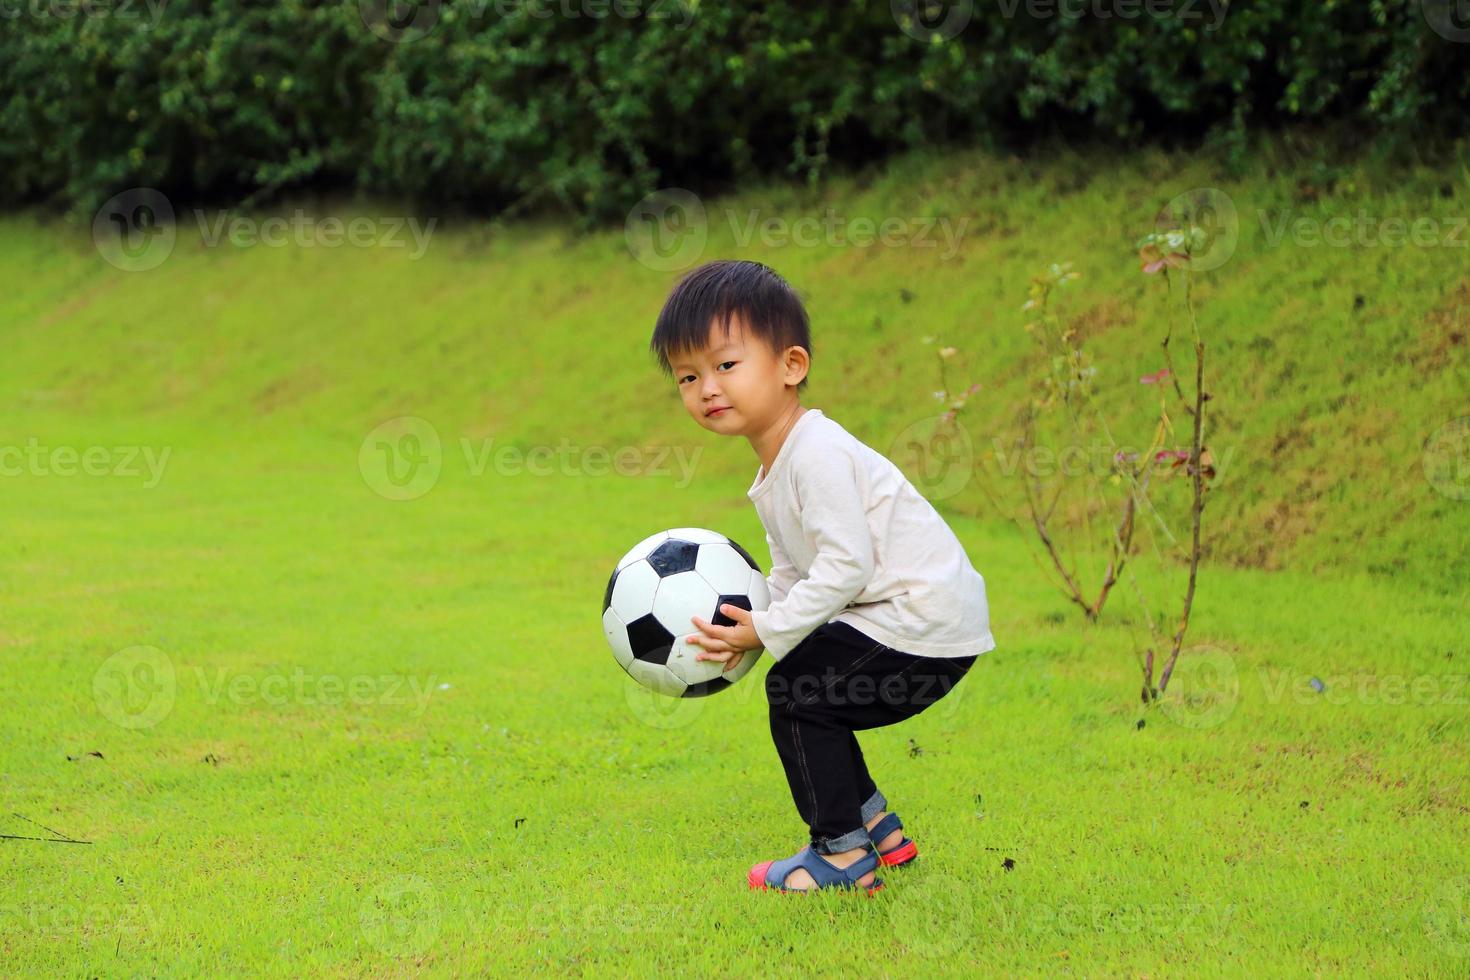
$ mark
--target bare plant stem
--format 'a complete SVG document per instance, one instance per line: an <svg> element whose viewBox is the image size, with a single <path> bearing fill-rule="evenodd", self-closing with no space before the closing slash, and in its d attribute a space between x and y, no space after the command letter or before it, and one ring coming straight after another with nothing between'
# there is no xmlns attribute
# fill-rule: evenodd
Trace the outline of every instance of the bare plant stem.
<svg viewBox="0 0 1470 980"><path fill-rule="evenodd" d="M1179 624L1173 639L1169 658L1160 676L1158 689L1161 694L1166 688L1178 659L1189 623L1197 582L1198 571L1201 555L1201 530L1204 487L1204 472L1202 426L1205 395L1203 385L1204 345L1200 336L1193 308L1190 284L1190 273L1185 271L1185 303L1194 335L1196 361L1192 443L1189 461L1193 476L1192 536L1189 577Z"/></svg>
<svg viewBox="0 0 1470 980"><path fill-rule="evenodd" d="M1027 504L1034 528L1063 583L1063 594L1071 601L1079 606L1090 621L1095 619L1095 613L1083 594L1074 577L1067 569L1048 530L1047 523L1049 512L1043 513L1033 481L1023 474L1022 483L1025 491ZM1034 432L1034 417L1028 413L1026 424L1027 439L1026 446L1028 452L1032 442L1031 436Z"/></svg>

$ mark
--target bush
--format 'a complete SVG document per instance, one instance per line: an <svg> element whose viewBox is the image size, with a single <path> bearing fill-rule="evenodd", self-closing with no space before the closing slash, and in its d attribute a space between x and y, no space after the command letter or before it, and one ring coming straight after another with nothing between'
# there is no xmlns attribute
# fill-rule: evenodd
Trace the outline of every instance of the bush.
<svg viewBox="0 0 1470 980"><path fill-rule="evenodd" d="M982 0L964 30L929 35L892 10L904 2L693 4L688 0L481 0L414 7L431 29L391 39L378 2L172 2L153 16L141 0L124 9L83 13L72 0L24 0L0 40L0 205L46 202L87 213L119 189L144 184L184 198L257 198L300 186L369 190L493 212L554 202L589 221L618 215L656 186L710 188L756 176L795 175L814 180L833 162L859 164L896 150L959 139L1009 142L1049 130L1125 141L1174 134L1234 136L1287 121L1345 121L1366 139L1409 141L1449 129L1470 104L1466 48L1429 27L1433 5L1454 0L1265 0L1226 11L1214 0Z"/></svg>

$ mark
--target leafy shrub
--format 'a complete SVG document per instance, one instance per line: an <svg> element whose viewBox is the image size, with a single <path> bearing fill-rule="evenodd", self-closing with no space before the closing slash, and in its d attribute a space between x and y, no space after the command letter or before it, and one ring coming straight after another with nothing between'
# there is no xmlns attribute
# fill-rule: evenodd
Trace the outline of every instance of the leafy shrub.
<svg viewBox="0 0 1470 980"><path fill-rule="evenodd" d="M144 184L184 197L256 198L301 185L370 190L489 211L554 203L590 221L616 215L657 185L709 188L755 176L786 174L816 180L831 163L861 163L900 149L958 139L1007 142L1050 130L1124 140L1174 134L1240 136L1254 126L1340 120L1367 139L1416 140L1450 129L1470 105L1469 47L1430 28L1426 6L1453 0L1263 0L1226 9L1217 0L979 0L964 30L928 36L889 2L696 4L689 0L473 0L419 5L432 30L385 41L379 0L171 1L153 13L141 0L87 0L28 0L11 8L0 41L0 205L45 202L88 212L119 189Z"/></svg>

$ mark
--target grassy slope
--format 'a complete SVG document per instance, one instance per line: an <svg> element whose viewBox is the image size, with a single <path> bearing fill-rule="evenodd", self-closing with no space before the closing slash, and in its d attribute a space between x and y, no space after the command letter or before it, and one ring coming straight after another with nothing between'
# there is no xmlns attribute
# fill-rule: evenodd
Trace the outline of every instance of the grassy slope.
<svg viewBox="0 0 1470 980"><path fill-rule="evenodd" d="M1237 204L1242 236L1233 260L1202 278L1199 292L1215 392L1213 444L1224 465L1212 521L1218 558L1264 567L1352 568L1409 577L1436 588L1470 577L1470 559L1453 543L1470 532L1470 510L1436 492L1420 475L1423 442L1444 421L1470 413L1470 284L1464 274L1469 247L1338 247L1271 244L1268 228L1285 216L1323 221L1336 216L1438 220L1446 237L1470 195L1466 172L1377 173L1340 165L1335 192L1278 146L1266 148L1257 174L1224 180L1204 162L1149 153L1130 158L1060 157L1032 165L974 155L912 161L864 180L840 182L820 197L780 186L713 203L708 256L747 255L774 263L809 295L819 349L811 394L881 448L930 409L937 376L921 335L937 335L962 349L956 367L985 386L966 422L982 451L1009 420L1033 353L1019 310L1029 278L1053 261L1073 261L1085 277L1065 300L1119 401L1120 432L1146 439L1135 378L1162 365L1156 351L1166 309L1162 284L1139 274L1130 248L1168 197L1193 187L1220 186ZM10 325L1 377L17 408L154 416L180 412L229 426L311 423L351 430L404 409L428 415L455 432L512 431L529 442L646 440L701 445L642 353L652 316L672 277L629 262L620 233L569 242L556 228L438 231L426 260L411 262L388 250L194 249L185 241L156 276L99 271L88 242L64 241L12 220L5 238L5 271L28 286L0 298L0 322ZM726 215L794 218L831 207L846 218L944 216L968 222L958 254L943 262L933 249L737 247ZM749 469L738 447L706 446L721 474ZM973 486L949 503L979 513L985 500ZM595 400L599 411L572 415L563 409L571 397Z"/></svg>
<svg viewBox="0 0 1470 980"><path fill-rule="evenodd" d="M1213 505L1224 559L1296 569L1207 568L1194 635L1210 649L1186 666L1170 709L1142 717L1130 699L1134 625L1121 618L1084 632L1062 606L1010 526L985 518L974 487L950 501L956 526L990 584L999 646L947 703L902 728L867 736L869 760L927 854L881 901L778 903L742 890L749 862L793 850L802 836L766 738L757 683L674 711L628 691L588 615L613 556L654 527L700 523L758 543L759 525L742 494L755 465L746 446L703 437L643 355L649 322L670 279L630 262L616 233L568 243L555 227L439 233L424 261L370 250L179 250L153 274L115 274L73 240L16 218L0 224L0 444L170 446L169 470L154 490L129 477L0 479L4 679L5 810L95 841L86 847L6 841L0 954L23 971L136 973L263 970L371 973L543 966L604 972L646 966L733 972L755 959L869 972L970 964L1030 972L1453 972L1466 935L1454 901L1467 829L1465 540L1470 508L1431 491L1416 471L1420 443L1443 420L1466 413L1463 254L1453 249L1266 249L1254 209L1294 206L1291 169L1226 183L1181 160L1053 160L1044 166L959 156L909 162L868 180L840 182L823 201L777 187L713 207L973 216L960 261L899 250L731 249L716 231L707 254L752 254L772 262L810 295L820 365L808 397L880 450L933 403L928 332L957 345L987 387L969 423L978 441L1006 416L1028 349L1017 312L1028 276L1049 261L1072 259L1087 276L1070 302L1095 330L1098 359L1122 383L1149 369L1159 285L1137 276L1129 248L1163 197L1202 183L1226 188L1244 213L1241 250L1204 288L1204 321L1219 362L1217 444L1241 447ZM678 446L701 451L694 480L473 475L459 451L460 437L531 445ZM411 413L432 420L448 445L441 483L422 501L390 504L367 491L355 462L364 434L385 417ZM157 646L177 672L173 710L155 727L130 732L102 718L91 683L105 657L134 643ZM1466 180L1351 175L1358 189L1322 212L1463 212ZM430 692L426 702L393 703L385 685L344 706L269 700L253 685L300 671L310 677L386 676Z"/></svg>

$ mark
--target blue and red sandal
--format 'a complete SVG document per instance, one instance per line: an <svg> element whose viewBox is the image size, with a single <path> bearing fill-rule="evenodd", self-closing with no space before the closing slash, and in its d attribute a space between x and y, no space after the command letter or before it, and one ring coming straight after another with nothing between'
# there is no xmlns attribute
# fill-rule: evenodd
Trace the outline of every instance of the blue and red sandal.
<svg viewBox="0 0 1470 980"><path fill-rule="evenodd" d="M905 835L897 846L887 851L878 851L881 865L888 867L901 867L915 860L918 855L915 843ZM900 831L903 825L896 813L890 812L868 832L876 850L878 842L884 839L895 831Z"/></svg>
<svg viewBox="0 0 1470 980"><path fill-rule="evenodd" d="M764 861L753 866L748 873L748 884L754 890L773 890L788 893L801 893L828 888L862 888L858 883L862 877L878 868L880 858L875 848L847 868L838 868L818 854L809 845L788 859ZM805 868L816 883L815 889L787 888L784 883L790 873L798 868ZM872 884L865 888L870 897L883 887L883 881L875 877Z"/></svg>

